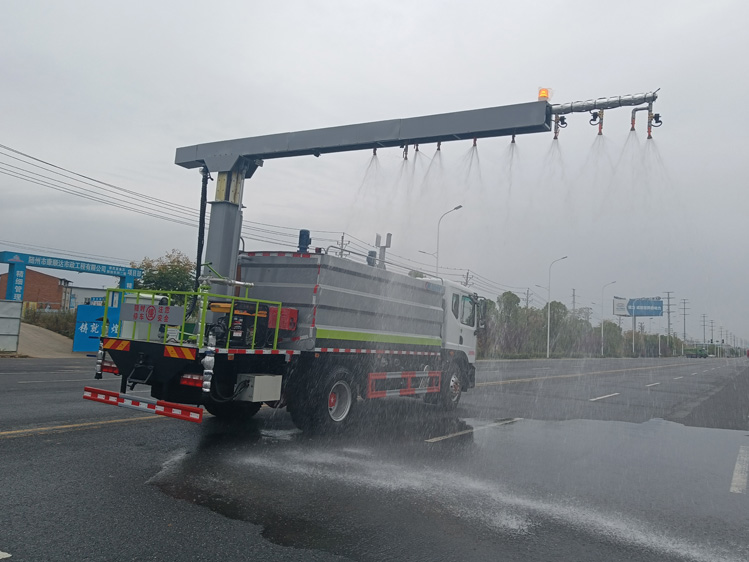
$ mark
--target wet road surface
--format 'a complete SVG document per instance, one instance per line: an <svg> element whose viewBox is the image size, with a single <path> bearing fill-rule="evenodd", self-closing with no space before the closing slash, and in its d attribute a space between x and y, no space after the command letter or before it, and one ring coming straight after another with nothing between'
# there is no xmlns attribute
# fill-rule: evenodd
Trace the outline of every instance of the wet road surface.
<svg viewBox="0 0 749 562"><path fill-rule="evenodd" d="M285 411L265 408L250 422L229 425L209 417L201 426L81 401L82 386L90 383L91 363L78 360L18 360L0 361L0 551L12 554L12 560L217 560L706 560L749 560L749 497L747 493L749 370L745 360L633 360L484 362L478 371L477 388L464 395L457 412L448 415L413 399L360 402L354 426L342 436L312 436L296 431ZM96 382L102 387L116 389L119 378Z"/></svg>

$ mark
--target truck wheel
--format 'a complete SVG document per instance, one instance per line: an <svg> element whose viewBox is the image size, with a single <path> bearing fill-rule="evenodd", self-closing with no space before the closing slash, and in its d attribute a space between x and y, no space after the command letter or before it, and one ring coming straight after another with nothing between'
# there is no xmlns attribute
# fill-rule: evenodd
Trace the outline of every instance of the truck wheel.
<svg viewBox="0 0 749 562"><path fill-rule="evenodd" d="M357 399L352 374L345 368L339 367L333 369L326 379L324 384L317 387L307 384L297 386L288 398L288 410L295 425L301 430L337 430L348 424Z"/></svg>
<svg viewBox="0 0 749 562"><path fill-rule="evenodd" d="M312 409L308 401L301 398L290 397L289 396L287 403L287 411L290 415L295 426L302 430L307 430L313 428L312 413Z"/></svg>
<svg viewBox="0 0 749 562"><path fill-rule="evenodd" d="M440 397L441 405L447 410L452 410L456 409L462 394L462 383L460 371L456 364L451 364L448 368L441 382Z"/></svg>
<svg viewBox="0 0 749 562"><path fill-rule="evenodd" d="M226 420L238 420L249 419L255 415L261 407L263 403L255 402L217 402L210 400L204 404L207 411L218 418Z"/></svg>
<svg viewBox="0 0 749 562"><path fill-rule="evenodd" d="M332 376L330 381L326 388L325 399L327 403L327 417L323 414L326 424L330 424L334 425L343 423L350 415L355 402L355 395L347 376ZM346 369L342 370L347 374Z"/></svg>

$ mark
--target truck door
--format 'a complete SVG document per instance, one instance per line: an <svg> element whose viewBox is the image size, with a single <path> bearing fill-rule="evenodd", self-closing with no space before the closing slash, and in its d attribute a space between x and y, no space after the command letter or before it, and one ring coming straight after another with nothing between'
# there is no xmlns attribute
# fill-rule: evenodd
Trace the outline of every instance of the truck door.
<svg viewBox="0 0 749 562"><path fill-rule="evenodd" d="M460 315L459 320L460 324L459 339L458 338L459 347L466 355L472 364L475 359L477 309L475 300L471 296L465 295L461 295L460 300Z"/></svg>

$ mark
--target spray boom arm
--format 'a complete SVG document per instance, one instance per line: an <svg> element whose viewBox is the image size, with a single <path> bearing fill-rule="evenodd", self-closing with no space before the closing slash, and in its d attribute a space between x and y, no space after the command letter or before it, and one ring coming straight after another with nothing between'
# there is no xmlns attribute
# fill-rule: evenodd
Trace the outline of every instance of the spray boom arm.
<svg viewBox="0 0 749 562"><path fill-rule="evenodd" d="M571 113L590 112L596 110L600 110L611 109L626 106L636 106L644 104L651 104L658 98L657 90L652 92L613 97L592 99L584 101L578 101L560 104L555 104L551 106L551 113L557 115L562 115Z"/></svg>

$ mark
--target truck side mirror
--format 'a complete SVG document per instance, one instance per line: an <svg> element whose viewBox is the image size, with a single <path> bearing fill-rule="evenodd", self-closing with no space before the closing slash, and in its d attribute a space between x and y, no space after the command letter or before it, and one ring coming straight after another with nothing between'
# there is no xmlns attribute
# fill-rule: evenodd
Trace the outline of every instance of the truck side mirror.
<svg viewBox="0 0 749 562"><path fill-rule="evenodd" d="M483 298L479 298L478 305L478 329L485 329L487 310L487 301Z"/></svg>

